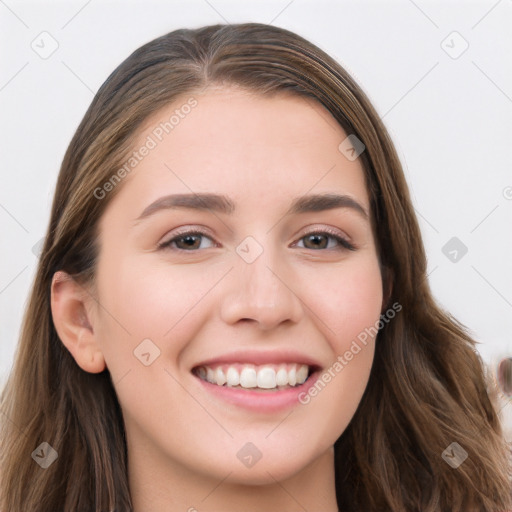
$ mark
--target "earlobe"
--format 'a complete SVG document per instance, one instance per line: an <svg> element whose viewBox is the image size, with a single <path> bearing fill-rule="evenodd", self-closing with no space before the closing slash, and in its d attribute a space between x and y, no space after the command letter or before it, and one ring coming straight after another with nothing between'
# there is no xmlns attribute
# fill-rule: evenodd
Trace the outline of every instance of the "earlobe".
<svg viewBox="0 0 512 512"><path fill-rule="evenodd" d="M105 359L98 343L97 336L94 330L94 323L88 314L87 305L87 293L67 272L59 271L53 275L51 286L51 308L53 320L57 333L61 341L71 354L79 366L85 371L92 373L99 373L105 369Z"/></svg>

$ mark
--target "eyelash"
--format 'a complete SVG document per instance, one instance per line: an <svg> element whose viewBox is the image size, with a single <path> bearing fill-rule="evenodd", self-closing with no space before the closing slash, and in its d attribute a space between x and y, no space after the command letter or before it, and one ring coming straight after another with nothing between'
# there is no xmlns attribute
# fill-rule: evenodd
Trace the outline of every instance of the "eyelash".
<svg viewBox="0 0 512 512"><path fill-rule="evenodd" d="M301 240L311 235L325 235L337 241L341 247L333 249L320 249L320 251L325 250L344 250L355 251L356 247L349 242L347 240L336 233L328 229L321 230L314 230L304 234L299 240ZM197 252L198 249L187 250L185 249L177 249L171 248L171 244L177 240L185 238L187 236L197 236L197 235L206 237L213 241L211 237L206 232L199 230L186 230L182 232L179 232L171 239L165 242L158 244L158 249L169 250L174 250L182 252ZM316 249L309 249L312 250L316 252Z"/></svg>

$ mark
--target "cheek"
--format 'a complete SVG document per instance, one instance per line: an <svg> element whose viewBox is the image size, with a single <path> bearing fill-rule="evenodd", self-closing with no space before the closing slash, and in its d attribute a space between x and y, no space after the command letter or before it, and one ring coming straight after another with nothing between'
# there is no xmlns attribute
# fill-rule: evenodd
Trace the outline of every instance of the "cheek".
<svg viewBox="0 0 512 512"><path fill-rule="evenodd" d="M301 279L303 299L306 304L315 314L312 318L317 318L317 327L323 331L333 350L338 354L344 352L355 338L378 321L381 313L383 294L380 269L377 259L374 255L369 254L364 257L356 258L342 262L336 269L315 267Z"/></svg>
<svg viewBox="0 0 512 512"><path fill-rule="evenodd" d="M315 289L315 293L309 292L309 299L319 320L316 324L323 332L332 350L333 357L328 367L324 369L316 383L309 391L300 398L301 402L312 414L321 412L323 422L318 422L316 427L319 439L334 440L344 431L355 413L367 385L373 362L375 343L382 306L382 286L380 269L376 258L370 257L366 259L354 259L353 263L341 266L338 272L321 273L315 272L318 285Z"/></svg>
<svg viewBox="0 0 512 512"><path fill-rule="evenodd" d="M99 337L103 345L105 355L110 361L109 370L115 364L122 372L122 367L133 362L134 351L144 339L151 339L160 350L172 350L174 359L185 345L185 341L193 335L190 321L199 310L198 305L207 293L223 274L222 268L217 273L215 269L208 268L208 272L202 272L198 265L186 265L171 269L165 262L148 265L142 265L138 259L125 258L113 264L106 263L98 268L98 293L101 298L101 316ZM163 342L170 339L174 340L172 344Z"/></svg>

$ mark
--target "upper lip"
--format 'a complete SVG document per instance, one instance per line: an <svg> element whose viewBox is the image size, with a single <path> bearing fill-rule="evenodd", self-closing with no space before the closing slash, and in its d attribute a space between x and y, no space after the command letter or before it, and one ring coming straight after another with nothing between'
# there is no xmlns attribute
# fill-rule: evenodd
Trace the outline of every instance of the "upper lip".
<svg viewBox="0 0 512 512"><path fill-rule="evenodd" d="M202 366L210 366L216 364L223 364L236 363L260 365L269 364L290 363L305 364L311 367L315 370L321 368L320 363L311 357L307 355L294 351L279 349L275 349L269 351L241 350L218 356L198 363L192 367L195 368Z"/></svg>

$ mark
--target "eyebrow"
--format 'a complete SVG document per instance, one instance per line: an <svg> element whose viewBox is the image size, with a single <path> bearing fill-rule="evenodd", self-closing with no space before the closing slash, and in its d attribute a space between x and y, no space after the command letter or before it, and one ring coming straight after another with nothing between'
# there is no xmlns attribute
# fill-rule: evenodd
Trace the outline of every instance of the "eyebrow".
<svg viewBox="0 0 512 512"><path fill-rule="evenodd" d="M231 215L236 211L236 205L227 196L210 193L204 193L200 194L180 194L163 196L147 206L135 221L135 224L161 210L185 208L187 209L206 210ZM324 211L339 208L347 208L353 210L367 220L369 219L369 214L363 206L350 196L334 194L315 194L295 198L285 215Z"/></svg>

